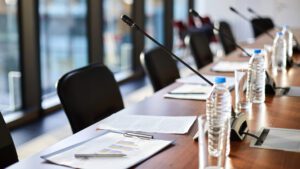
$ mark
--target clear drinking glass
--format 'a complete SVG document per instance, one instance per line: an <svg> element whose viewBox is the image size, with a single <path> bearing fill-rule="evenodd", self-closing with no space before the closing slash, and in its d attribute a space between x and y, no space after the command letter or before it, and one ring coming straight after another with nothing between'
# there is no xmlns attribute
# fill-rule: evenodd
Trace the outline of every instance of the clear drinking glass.
<svg viewBox="0 0 300 169"><path fill-rule="evenodd" d="M222 148L221 149L221 153L218 157L210 156L208 152L208 145L207 128L208 128L207 124L207 120L205 115L198 117L198 132L199 136L198 137L199 157L199 169L224 169L229 167L226 167L226 158L227 160L226 151L226 146L228 141L227 132L223 132L226 134L221 138L222 140L220 143Z"/></svg>
<svg viewBox="0 0 300 169"><path fill-rule="evenodd" d="M245 113L249 111L250 106L250 102L248 101L247 100L246 95L247 85L248 69L239 69L235 70L235 112L237 116L240 113Z"/></svg>
<svg viewBox="0 0 300 169"><path fill-rule="evenodd" d="M272 67L272 45L266 44L264 45L264 49L265 55L264 55L265 57L265 69L267 70Z"/></svg>

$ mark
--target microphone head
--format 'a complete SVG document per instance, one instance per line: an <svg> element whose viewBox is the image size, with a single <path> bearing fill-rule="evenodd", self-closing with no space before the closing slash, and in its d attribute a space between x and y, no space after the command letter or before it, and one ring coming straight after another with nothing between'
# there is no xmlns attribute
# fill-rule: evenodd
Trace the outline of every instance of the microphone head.
<svg viewBox="0 0 300 169"><path fill-rule="evenodd" d="M231 7L229 8L232 12L237 13L239 12L235 9L236 8Z"/></svg>
<svg viewBox="0 0 300 169"><path fill-rule="evenodd" d="M194 9L189 9L189 13L196 17L200 16L199 15Z"/></svg>
<svg viewBox="0 0 300 169"><path fill-rule="evenodd" d="M251 13L254 13L254 11L250 8L246 9Z"/></svg>
<svg viewBox="0 0 300 169"><path fill-rule="evenodd" d="M135 24L131 18L126 15L122 15L121 17L122 21L126 23L128 26L133 27L134 27Z"/></svg>
<svg viewBox="0 0 300 169"><path fill-rule="evenodd" d="M199 14L198 12L193 9L189 9L189 13L193 15L195 17L200 17L198 18L203 19Z"/></svg>

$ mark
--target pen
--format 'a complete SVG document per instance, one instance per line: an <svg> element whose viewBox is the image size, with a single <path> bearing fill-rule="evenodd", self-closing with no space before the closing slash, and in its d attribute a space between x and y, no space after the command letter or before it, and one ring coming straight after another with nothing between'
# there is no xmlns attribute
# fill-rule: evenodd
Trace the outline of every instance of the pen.
<svg viewBox="0 0 300 169"><path fill-rule="evenodd" d="M137 133L128 132L123 134L125 135L123 136L128 137L136 137L144 139L153 139L153 137L154 136L145 134Z"/></svg>
<svg viewBox="0 0 300 169"><path fill-rule="evenodd" d="M192 94L207 94L203 92L170 92L167 94L181 94L185 95Z"/></svg>
<svg viewBox="0 0 300 169"><path fill-rule="evenodd" d="M97 157L124 157L127 155L125 154L75 154L75 156L74 154L75 158L82 158Z"/></svg>

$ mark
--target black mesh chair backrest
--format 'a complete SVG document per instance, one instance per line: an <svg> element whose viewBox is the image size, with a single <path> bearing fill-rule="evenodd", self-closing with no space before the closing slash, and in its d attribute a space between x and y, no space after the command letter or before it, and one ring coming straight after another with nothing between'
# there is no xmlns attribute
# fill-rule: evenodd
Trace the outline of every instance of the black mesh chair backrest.
<svg viewBox="0 0 300 169"><path fill-rule="evenodd" d="M255 18L251 20L251 22L255 38L262 34L263 33L270 30L274 28L274 24L272 20L269 18Z"/></svg>
<svg viewBox="0 0 300 169"><path fill-rule="evenodd" d="M124 108L123 100L121 95L116 81L112 73L106 66L98 64L94 64L81 68L77 69L65 74L58 82L57 89L58 95L70 123L73 133L75 133L108 116Z"/></svg>
<svg viewBox="0 0 300 169"><path fill-rule="evenodd" d="M224 50L226 55L230 53L236 49L235 40L235 39L230 26L227 22L223 21L222 20L219 24L219 37Z"/></svg>
<svg viewBox="0 0 300 169"><path fill-rule="evenodd" d="M205 33L203 32L194 32L189 34L189 40L191 51L198 69L199 69L205 66L213 61L213 55L209 46L209 41Z"/></svg>
<svg viewBox="0 0 300 169"><path fill-rule="evenodd" d="M161 49L159 48L155 48L145 53L141 53L140 57L142 65L148 74L149 77L153 87L154 91L157 91L167 86L172 83L178 78L180 77L178 67L177 69L176 61L168 54Z"/></svg>
<svg viewBox="0 0 300 169"><path fill-rule="evenodd" d="M18 161L18 159L15 147L9 131L4 120L2 115L0 111L0 168L4 168Z"/></svg>

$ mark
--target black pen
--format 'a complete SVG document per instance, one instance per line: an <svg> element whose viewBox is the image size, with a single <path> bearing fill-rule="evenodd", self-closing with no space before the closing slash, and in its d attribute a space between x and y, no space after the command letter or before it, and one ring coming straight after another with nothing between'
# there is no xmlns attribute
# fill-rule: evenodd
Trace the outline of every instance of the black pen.
<svg viewBox="0 0 300 169"><path fill-rule="evenodd" d="M119 154L121 153L115 154L106 154L104 153L100 154L94 153L96 154L76 154L74 155L76 159L77 158L83 158L98 157L124 157L127 155L125 154Z"/></svg>
<svg viewBox="0 0 300 169"><path fill-rule="evenodd" d="M203 95L207 93L203 92L170 92L167 94L176 94L181 95L179 94L185 95L189 95L189 94L193 95L194 94L198 94Z"/></svg>

